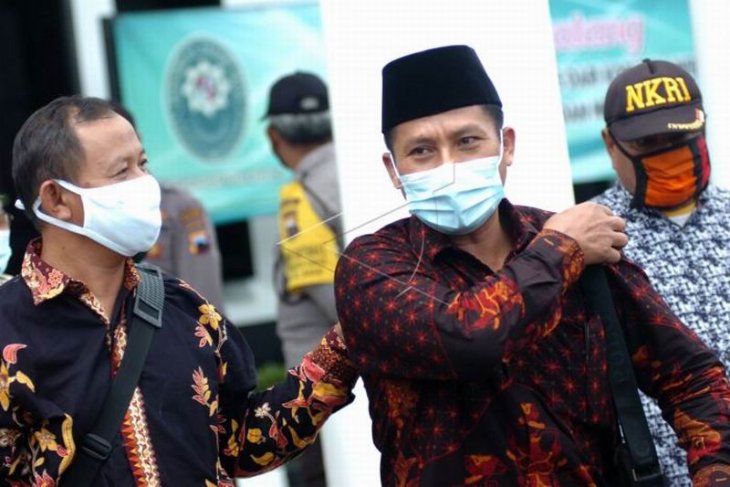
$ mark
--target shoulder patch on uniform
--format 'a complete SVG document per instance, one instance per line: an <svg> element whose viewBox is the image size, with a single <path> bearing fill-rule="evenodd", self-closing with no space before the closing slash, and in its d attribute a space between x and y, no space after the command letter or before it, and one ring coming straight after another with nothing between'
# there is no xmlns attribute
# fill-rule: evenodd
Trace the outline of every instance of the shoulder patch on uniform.
<svg viewBox="0 0 730 487"><path fill-rule="evenodd" d="M196 230L188 233L188 248L191 255L196 255L208 252L210 250L211 242L209 236L205 230Z"/></svg>

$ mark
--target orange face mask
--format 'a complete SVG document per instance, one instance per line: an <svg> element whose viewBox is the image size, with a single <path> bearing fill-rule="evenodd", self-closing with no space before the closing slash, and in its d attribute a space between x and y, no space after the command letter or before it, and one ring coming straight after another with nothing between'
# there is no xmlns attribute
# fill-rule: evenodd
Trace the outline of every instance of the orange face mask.
<svg viewBox="0 0 730 487"><path fill-rule="evenodd" d="M710 177L710 163L704 133L690 140L660 150L638 155L629 155L619 143L618 148L632 161L636 175L636 187L632 201L631 206L635 208L647 207L661 209L670 209L678 206L700 195L707 185Z"/></svg>

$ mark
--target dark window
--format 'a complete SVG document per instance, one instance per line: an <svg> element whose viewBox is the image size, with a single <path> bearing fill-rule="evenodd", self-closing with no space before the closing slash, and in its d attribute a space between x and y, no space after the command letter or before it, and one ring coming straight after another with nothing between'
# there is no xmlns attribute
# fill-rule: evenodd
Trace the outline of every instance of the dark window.
<svg viewBox="0 0 730 487"><path fill-rule="evenodd" d="M11 205L16 197L12 183L11 170L12 142L21 125L32 112L59 96L77 93L79 89L73 32L71 27L69 3L64 1L22 0L6 0L0 3L0 64L3 68L0 78L0 105L2 109L0 120L0 192L8 194L10 203L7 208L13 216L11 231L11 243L14 253L6 271L13 274L18 273L27 242L37 234L28 220Z"/></svg>
<svg viewBox="0 0 730 487"><path fill-rule="evenodd" d="M118 12L128 12L144 10L158 10L176 8L207 7L220 5L220 0L116 0L115 4Z"/></svg>
<svg viewBox="0 0 730 487"><path fill-rule="evenodd" d="M587 201L601 193L612 185L614 181L608 180L604 180L602 181L597 181L588 183L574 184L574 192L576 204Z"/></svg>

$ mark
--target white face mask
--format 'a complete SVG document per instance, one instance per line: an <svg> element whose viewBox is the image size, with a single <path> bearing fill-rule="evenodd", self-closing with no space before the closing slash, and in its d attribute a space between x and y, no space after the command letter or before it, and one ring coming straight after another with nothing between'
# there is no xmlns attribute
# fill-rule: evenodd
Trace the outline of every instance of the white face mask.
<svg viewBox="0 0 730 487"><path fill-rule="evenodd" d="M7 266L9 260L11 256L10 235L10 229L0 230L0 275L4 272Z"/></svg>
<svg viewBox="0 0 730 487"><path fill-rule="evenodd" d="M161 225L161 213L160 209L161 193L159 184L150 174L134 179L101 187L81 188L62 180L55 181L66 189L80 195L84 210L84 224L80 226L49 216L41 211L39 198L34 204L33 211L40 220L88 238L113 251L128 257L147 251L153 246L159 236Z"/></svg>
<svg viewBox="0 0 730 487"><path fill-rule="evenodd" d="M399 176L407 199L410 212L427 225L441 232L452 235L462 235L474 231L493 215L504 196L504 190L499 170L502 154L502 144L500 140L500 152L496 156L455 163L444 163L435 168L415 173Z"/></svg>

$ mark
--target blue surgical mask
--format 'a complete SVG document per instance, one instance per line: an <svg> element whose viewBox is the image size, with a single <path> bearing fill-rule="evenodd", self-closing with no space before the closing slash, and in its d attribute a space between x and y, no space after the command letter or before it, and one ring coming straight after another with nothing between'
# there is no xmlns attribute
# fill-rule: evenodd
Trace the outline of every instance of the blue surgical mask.
<svg viewBox="0 0 730 487"><path fill-rule="evenodd" d="M499 171L502 154L502 144L500 140L500 152L496 156L455 163L444 163L433 169L399 176L407 199L410 213L427 225L443 233L451 235L460 235L467 234L477 229L493 215L504 196L504 190Z"/></svg>
<svg viewBox="0 0 730 487"><path fill-rule="evenodd" d="M0 230L0 275L4 272L11 256L10 235L10 229Z"/></svg>

